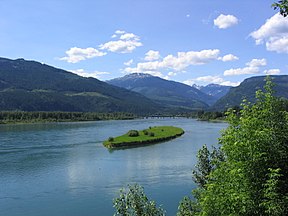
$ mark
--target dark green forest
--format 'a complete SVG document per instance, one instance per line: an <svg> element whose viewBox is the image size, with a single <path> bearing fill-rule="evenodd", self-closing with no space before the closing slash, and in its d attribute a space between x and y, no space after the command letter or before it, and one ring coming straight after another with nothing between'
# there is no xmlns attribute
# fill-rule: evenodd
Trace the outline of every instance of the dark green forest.
<svg viewBox="0 0 288 216"><path fill-rule="evenodd" d="M135 114L127 113L106 113L84 112L35 112L13 111L0 111L0 124L13 123L22 123L45 122L52 122L75 121L86 121L109 120L125 120L134 119L137 117Z"/></svg>

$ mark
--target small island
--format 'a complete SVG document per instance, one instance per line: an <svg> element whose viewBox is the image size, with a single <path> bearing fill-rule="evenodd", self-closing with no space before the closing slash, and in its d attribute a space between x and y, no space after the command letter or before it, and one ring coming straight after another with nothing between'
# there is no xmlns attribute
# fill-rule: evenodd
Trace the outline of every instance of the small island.
<svg viewBox="0 0 288 216"><path fill-rule="evenodd" d="M134 147L157 143L173 139L178 137L184 134L184 130L180 128L171 126L156 126L154 127L150 127L147 129L139 131L135 130L131 130L127 133L121 136L115 137L109 137L108 140L104 141L103 145L109 149L125 148Z"/></svg>

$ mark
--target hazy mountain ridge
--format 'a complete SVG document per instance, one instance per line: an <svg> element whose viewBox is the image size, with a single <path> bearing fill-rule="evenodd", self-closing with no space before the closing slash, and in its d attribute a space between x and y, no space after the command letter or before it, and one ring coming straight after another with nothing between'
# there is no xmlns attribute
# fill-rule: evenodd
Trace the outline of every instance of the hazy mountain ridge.
<svg viewBox="0 0 288 216"><path fill-rule="evenodd" d="M217 84L208 84L208 85L200 87L200 89L198 90L202 91L202 92L212 96L217 100L226 95L229 91L231 87L232 86L225 86Z"/></svg>
<svg viewBox="0 0 288 216"><path fill-rule="evenodd" d="M215 99L211 96L210 96L191 86L186 85L182 83L177 82L163 79L159 77L153 76L146 74L133 73L135 74L130 74L123 77L114 79L107 81L108 83L113 85L131 90L139 93L154 101L167 107L180 107L188 109L186 110L199 109L204 109L215 102Z"/></svg>

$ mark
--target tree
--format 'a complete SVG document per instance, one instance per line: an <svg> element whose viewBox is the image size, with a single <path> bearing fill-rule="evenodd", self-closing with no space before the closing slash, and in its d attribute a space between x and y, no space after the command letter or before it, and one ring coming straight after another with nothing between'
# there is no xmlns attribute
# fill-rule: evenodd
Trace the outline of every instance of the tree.
<svg viewBox="0 0 288 216"><path fill-rule="evenodd" d="M198 152L197 157L198 161L196 165L195 166L196 169L192 171L192 176L194 181L199 187L203 188L207 184L209 180L209 176L212 171L217 168L218 164L224 161L224 156L222 151L213 146L211 153L205 144Z"/></svg>
<svg viewBox="0 0 288 216"><path fill-rule="evenodd" d="M201 163L206 164L201 172L206 175L199 175L203 180L199 188L194 191L196 201L185 199L180 203L182 214L177 215L279 215L288 215L288 116L283 101L273 96L273 85L269 77L266 82L265 92L257 91L257 102L253 105L245 101L240 116L232 110L229 111L228 118L230 125L223 133L220 139L221 149L225 157L223 161L218 161L217 165L213 170L211 160L209 161L210 154L204 147L201 153L204 159Z"/></svg>
<svg viewBox="0 0 288 216"><path fill-rule="evenodd" d="M273 5L272 3L272 7L275 9L273 10L279 10L280 14L285 17L288 16L288 0L281 0L277 2L276 1Z"/></svg>
<svg viewBox="0 0 288 216"><path fill-rule="evenodd" d="M165 212L161 207L157 207L155 202L153 201L149 201L144 191L143 187L142 187L137 184L133 184L135 185L128 185L128 189L127 190L123 189L120 190L120 196L117 198L113 200L114 206L116 210L115 214L113 215L126 216L164 216Z"/></svg>

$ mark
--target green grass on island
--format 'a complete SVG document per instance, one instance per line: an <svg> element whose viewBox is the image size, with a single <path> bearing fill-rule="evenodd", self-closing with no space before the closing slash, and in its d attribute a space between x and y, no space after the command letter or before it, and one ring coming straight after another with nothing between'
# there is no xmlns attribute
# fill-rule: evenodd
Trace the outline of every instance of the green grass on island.
<svg viewBox="0 0 288 216"><path fill-rule="evenodd" d="M139 131L135 130L131 130L125 134L121 136L115 137L109 137L109 139L103 142L104 146L110 149L119 148L123 148L140 146L149 144L153 144L173 139L184 134L184 130L180 128L171 126L157 126L153 127L150 127L147 129Z"/></svg>

